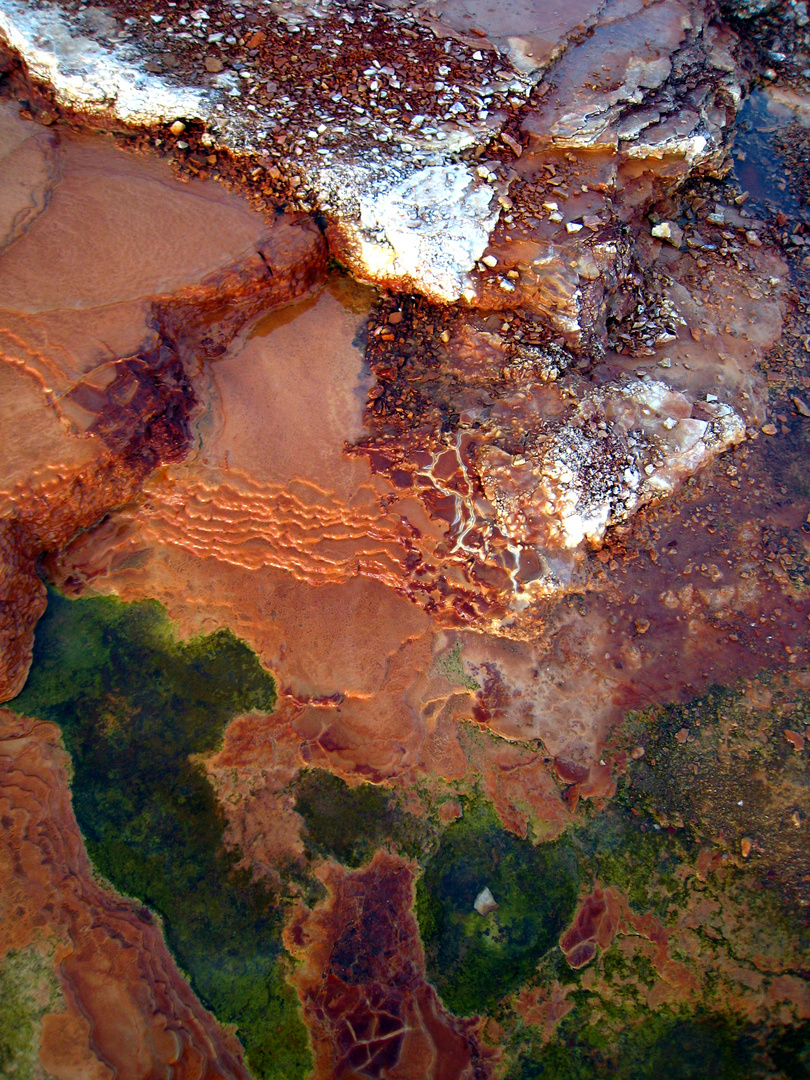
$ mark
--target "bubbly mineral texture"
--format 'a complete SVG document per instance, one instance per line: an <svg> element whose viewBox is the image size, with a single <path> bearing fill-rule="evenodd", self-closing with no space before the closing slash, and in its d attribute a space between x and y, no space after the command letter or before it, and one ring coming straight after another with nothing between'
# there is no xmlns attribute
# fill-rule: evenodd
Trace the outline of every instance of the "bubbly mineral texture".
<svg viewBox="0 0 810 1080"><path fill-rule="evenodd" d="M692 0L378 0L212 0L0 3L0 702L0 1068L1 1076L67 1080L350 1080L504 1080L691 1077L796 1080L808 1062L809 732L810 328L810 21L805 4Z"/></svg>

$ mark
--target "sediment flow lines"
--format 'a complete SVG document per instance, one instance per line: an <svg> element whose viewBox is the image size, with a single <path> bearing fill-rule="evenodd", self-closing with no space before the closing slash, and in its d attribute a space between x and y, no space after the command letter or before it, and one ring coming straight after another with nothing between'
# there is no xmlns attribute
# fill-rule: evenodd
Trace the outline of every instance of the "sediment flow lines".
<svg viewBox="0 0 810 1080"><path fill-rule="evenodd" d="M345 582L359 574L375 578L395 588L403 588L412 570L428 553L428 546L402 514L381 509L381 497L369 487L359 492L356 501L347 504L308 481L295 481L288 487L273 483L259 483L243 473L231 471L224 475L212 471L209 476L185 481L170 479L149 485L139 514L144 538L178 546L203 559L208 557L250 570L272 567L293 573L299 579L314 585Z"/></svg>

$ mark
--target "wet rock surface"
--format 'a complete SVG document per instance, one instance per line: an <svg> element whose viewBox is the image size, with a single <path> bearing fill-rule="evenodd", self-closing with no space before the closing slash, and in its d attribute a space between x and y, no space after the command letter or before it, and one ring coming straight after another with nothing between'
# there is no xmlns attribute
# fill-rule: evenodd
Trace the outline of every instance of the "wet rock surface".
<svg viewBox="0 0 810 1080"><path fill-rule="evenodd" d="M268 227L250 215L248 207L211 186L191 196L156 162L140 162L117 151L34 129L5 111L8 155L3 159L10 175L22 167L25 180L32 153L48 178L45 193L22 189L0 260L4 360L3 543L12 571L4 617L8 697L21 685L25 669L10 666L13 655L28 647L42 597L32 563L45 549L56 549L79 529L95 523L111 508L127 501L158 464L183 458L191 445L188 418L196 402L188 373L195 363L220 355L244 321L271 305L308 292L324 276L325 252L320 235L309 223Z"/></svg>
<svg viewBox="0 0 810 1080"><path fill-rule="evenodd" d="M3 695L0 879L0 1072L55 1077L377 1077L700 1076L793 1078L807 1066L807 650L810 231L808 22L804 4L652 2L365 4L288 0L32 5L7 0L0 11L0 460L0 673Z"/></svg>
<svg viewBox="0 0 810 1080"><path fill-rule="evenodd" d="M41 1029L33 1035L39 1050L31 1063L32 1074L140 1077L159 1075L169 1068L181 1077L247 1077L238 1041L222 1030L194 996L166 948L160 928L147 909L102 887L95 879L73 812L68 784L69 761L56 725L22 719L3 709L0 762L3 772L2 812L4 833L2 890L4 959L22 955L32 949L55 971L58 988L50 1007L38 1019ZM12 1020L10 995L4 999L4 1032ZM25 990L19 973L11 984L16 993ZM4 1066L12 1073L19 1062L4 1056Z"/></svg>
<svg viewBox="0 0 810 1080"><path fill-rule="evenodd" d="M333 866L323 872L328 899L308 913L293 916L285 932L289 950L303 962L294 979L314 1036L315 1076L332 1077L359 1075L374 1077L396 1074L461 1078L491 1075L489 1064L496 1055L482 1046L475 1024L452 1017L442 1005L434 988L424 978L424 959L412 911L413 875L408 864L380 851L365 869L348 872Z"/></svg>

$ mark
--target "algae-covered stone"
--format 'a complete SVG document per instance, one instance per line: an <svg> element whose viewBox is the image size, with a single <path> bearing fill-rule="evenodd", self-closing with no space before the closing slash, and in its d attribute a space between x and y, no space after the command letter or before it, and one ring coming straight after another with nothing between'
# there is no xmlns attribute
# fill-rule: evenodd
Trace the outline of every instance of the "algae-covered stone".
<svg viewBox="0 0 810 1080"><path fill-rule="evenodd" d="M489 809L472 808L447 829L417 888L417 914L426 952L428 973L448 1007L463 1015L489 1007L529 978L539 959L556 945L560 932L571 919L577 896L577 865L572 851L561 843L536 846L505 831Z"/></svg>

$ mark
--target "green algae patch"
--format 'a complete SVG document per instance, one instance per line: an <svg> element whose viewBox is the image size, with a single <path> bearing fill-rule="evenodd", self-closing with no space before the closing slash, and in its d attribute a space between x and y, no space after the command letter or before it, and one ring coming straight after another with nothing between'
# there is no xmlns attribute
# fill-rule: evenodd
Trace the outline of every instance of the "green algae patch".
<svg viewBox="0 0 810 1080"><path fill-rule="evenodd" d="M350 868L355 869L367 862L380 847L384 846L407 857L418 858L430 827L402 809L395 794L380 786L364 783L352 786L328 771L319 769L302 770L294 784L295 808L305 821L303 835L310 857L330 857Z"/></svg>
<svg viewBox="0 0 810 1080"><path fill-rule="evenodd" d="M545 1045L536 1045L507 1075L507 1080L588 1080L609 1076L618 1080L706 1080L752 1080L773 1075L752 1029L711 1014L678 1016L650 1011L649 1015L628 1026L617 1039L606 1039L600 1025L583 1023L573 1016L561 1023L558 1041Z"/></svg>
<svg viewBox="0 0 810 1080"><path fill-rule="evenodd" d="M73 763L72 802L94 866L114 887L150 906L163 920L167 942L202 1000L222 1022L236 1025L253 1074L265 1080L287 1080L305 1075L312 1066L308 1040L294 992L287 985L280 970L282 909L276 896L237 867L238 854L223 848L224 819L209 781L191 756L209 753L220 743L225 728L233 717L251 710L271 711L276 704L275 684L252 651L227 630L178 642L162 607L154 601L128 604L109 598L66 599L50 590L46 612L37 629L31 671L23 691L9 708L59 724Z"/></svg>
<svg viewBox="0 0 810 1080"><path fill-rule="evenodd" d="M442 675L455 685L460 686L472 692L478 692L481 688L480 683L465 671L461 654L461 643L457 643L449 653L437 658L434 664L434 669L437 674Z"/></svg>
<svg viewBox="0 0 810 1080"><path fill-rule="evenodd" d="M32 945L25 948L8 952L0 961L0 1075L8 1080L40 1080L45 1074L38 1060L40 1042L41 1022L44 1015L63 1004L60 988L52 967L52 960Z"/></svg>
<svg viewBox="0 0 810 1080"><path fill-rule="evenodd" d="M806 733L809 718L805 676L762 674L731 687L715 687L686 703L656 707L629 716L623 729L628 749L642 747L618 779L616 796L603 808L586 803L565 838L576 853L582 880L623 893L633 914L651 916L666 936L666 957L658 954L644 927L619 926L616 937L581 970L570 970L558 952L549 953L526 984L522 1001L515 998L500 1017L509 1080L672 1077L783 1080L809 1076L810 1055L799 980L808 948L805 912L797 910L798 882L807 880L807 857L797 810L806 794L806 764L784 732ZM547 1002L554 991L571 1011L554 1028L532 1002ZM780 985L794 987L781 1003L767 1004L769 994L778 997ZM741 840L747 836L751 845L747 857Z"/></svg>
<svg viewBox="0 0 810 1080"><path fill-rule="evenodd" d="M416 889L416 911L426 954L428 975L449 1008L463 1016L489 1008L529 979L542 956L557 944L560 933L571 920L577 901L578 877L576 861L570 849L561 843L536 846L502 829L492 810L482 805L468 809L461 819L447 828ZM475 909L475 901L487 888L497 906L483 915Z"/></svg>
<svg viewBox="0 0 810 1080"><path fill-rule="evenodd" d="M802 909L810 867L810 853L800 811L807 798L807 770L803 754L797 753L785 732L801 738L810 728L810 695L789 676L761 674L734 687L715 687L686 703L654 708L631 717L625 728L629 740L644 747L644 757L630 765L624 798L639 816L650 815L662 829L674 830L688 842L708 844L737 860L743 857L749 870L791 910Z"/></svg>
<svg viewBox="0 0 810 1080"><path fill-rule="evenodd" d="M660 918L665 918L673 903L685 903L688 889L680 869L685 864L694 862L700 848L686 831L663 828L647 812L636 817L631 808L635 793L624 776L618 783L616 796L607 807L599 811L586 808L587 817L571 832L570 839L577 852L585 876L617 889L628 897L631 907L638 912L651 912Z"/></svg>

